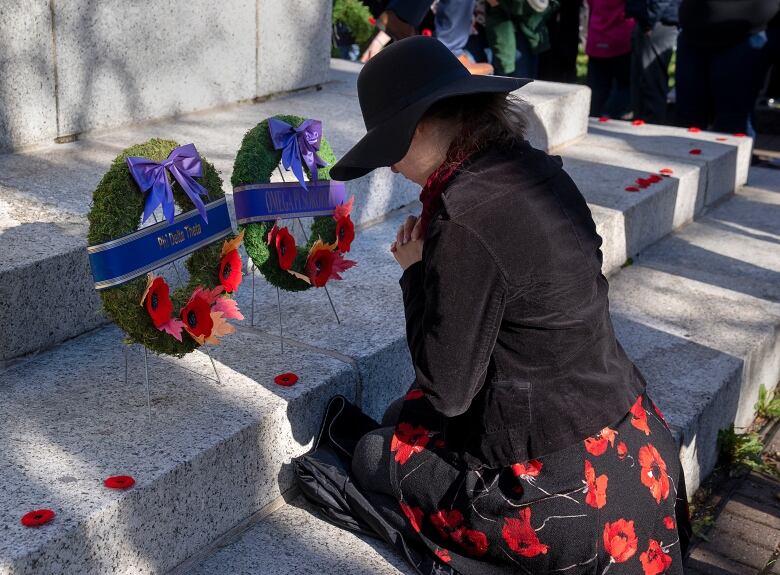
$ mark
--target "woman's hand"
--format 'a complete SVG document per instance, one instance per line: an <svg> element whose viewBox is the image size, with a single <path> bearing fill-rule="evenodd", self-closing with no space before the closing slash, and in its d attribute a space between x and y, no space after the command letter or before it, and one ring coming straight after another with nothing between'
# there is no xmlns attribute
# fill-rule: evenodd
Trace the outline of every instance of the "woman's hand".
<svg viewBox="0 0 780 575"><path fill-rule="evenodd" d="M421 238L421 233L420 220L415 216L410 215L407 219L399 228L396 239L391 245L390 249L395 258L404 270L422 259L422 252L423 242Z"/></svg>

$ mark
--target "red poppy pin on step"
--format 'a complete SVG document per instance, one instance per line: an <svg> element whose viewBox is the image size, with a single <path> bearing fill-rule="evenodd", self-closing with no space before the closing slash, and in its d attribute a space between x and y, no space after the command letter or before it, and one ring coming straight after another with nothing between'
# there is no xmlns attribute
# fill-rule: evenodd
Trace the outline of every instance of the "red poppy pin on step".
<svg viewBox="0 0 780 575"><path fill-rule="evenodd" d="M734 133L736 134L732 134L736 137L746 137L746 134L744 133Z"/></svg>
<svg viewBox="0 0 780 575"><path fill-rule="evenodd" d="M277 385L286 386L291 386L295 384L299 379L296 374L291 372L287 372L275 376L274 381Z"/></svg>
<svg viewBox="0 0 780 575"><path fill-rule="evenodd" d="M55 516L55 512L49 509L41 509L39 510L32 511L24 515L21 519L21 523L26 527L39 527L53 520Z"/></svg>
<svg viewBox="0 0 780 575"><path fill-rule="evenodd" d="M666 176L670 175L673 173L673 169L669 168L662 168L660 171L660 173Z"/></svg>
<svg viewBox="0 0 780 575"><path fill-rule="evenodd" d="M640 126L645 124L644 120L638 119L632 121L632 125L636 126Z"/></svg>
<svg viewBox="0 0 780 575"><path fill-rule="evenodd" d="M718 137L717 136L716 141L727 141L728 138L724 137Z"/></svg>
<svg viewBox="0 0 780 575"><path fill-rule="evenodd" d="M639 192L640 190L638 187L634 186L629 186L625 188L625 191L630 192Z"/></svg>
<svg viewBox="0 0 780 575"><path fill-rule="evenodd" d="M135 483L134 477L127 475L118 475L106 478L104 482L105 487L112 489L124 490L133 487Z"/></svg>
<svg viewBox="0 0 780 575"><path fill-rule="evenodd" d="M699 155L703 152L701 151L703 150L696 148L689 150L689 154L694 155Z"/></svg>
<svg viewBox="0 0 780 575"><path fill-rule="evenodd" d="M602 117L599 117L598 121L602 123L605 123L609 121L609 117L605 116L600 116Z"/></svg>
<svg viewBox="0 0 780 575"><path fill-rule="evenodd" d="M688 132L694 133L698 133L702 130L700 128L693 126L692 126L688 128Z"/></svg>

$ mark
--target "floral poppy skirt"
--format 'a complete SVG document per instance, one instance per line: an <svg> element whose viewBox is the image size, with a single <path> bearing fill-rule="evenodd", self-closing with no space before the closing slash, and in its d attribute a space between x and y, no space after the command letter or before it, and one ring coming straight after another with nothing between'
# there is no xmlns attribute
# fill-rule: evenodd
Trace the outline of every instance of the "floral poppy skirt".
<svg viewBox="0 0 780 575"><path fill-rule="evenodd" d="M384 436L392 493L407 529L442 562L461 574L543 573L637 575L682 574L681 548L687 546L689 522L684 482L676 444L662 416L650 399L643 393L625 417L594 436L556 452L500 469L470 470L454 464L440 431L403 418L411 410L403 409L396 427L372 432ZM414 390L407 395L406 404L420 397ZM361 465L358 452L352 469Z"/></svg>

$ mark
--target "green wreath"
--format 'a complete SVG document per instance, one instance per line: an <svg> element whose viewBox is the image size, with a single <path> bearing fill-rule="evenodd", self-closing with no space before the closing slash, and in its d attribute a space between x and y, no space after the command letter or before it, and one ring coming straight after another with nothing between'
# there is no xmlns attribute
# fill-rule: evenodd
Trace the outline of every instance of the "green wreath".
<svg viewBox="0 0 780 575"><path fill-rule="evenodd" d="M306 267L313 249L323 244L333 246L342 245L344 232L350 235L343 251L348 251L355 230L348 216L351 203L347 205L340 222L333 216L314 216L305 246L295 246L296 254L289 271L281 266L279 255L272 241L278 231L275 222L248 223L241 226L244 232L244 245L247 253L266 280L273 285L288 291L302 291L316 286L306 279ZM235 160L231 182L234 188L239 186L269 182L273 172L280 164L282 152L274 148L266 119L253 128L245 135ZM337 161L329 142L322 136L318 154L328 165L317 170L318 180L330 180L329 167ZM306 120L302 117L287 115L273 116L297 128ZM346 269L355 263L348 260L338 260L347 265L339 269ZM308 168L305 164L304 168L311 178Z"/></svg>
<svg viewBox="0 0 780 575"><path fill-rule="evenodd" d="M115 160L94 191L89 215L88 245L97 245L137 231L144 209L144 194L140 192L127 166L126 157L141 156L161 163L179 145L171 140L152 139L144 143L125 149ZM107 315L127 334L126 343L139 343L155 353L181 357L199 347L202 343L184 333L180 341L156 326L143 302L150 287L150 278L142 277L99 292ZM189 283L174 290L169 296L174 310L183 310L195 291L202 287L204 295L222 285L220 276L223 245L218 242L199 249L190 254L185 264L189 274ZM224 196L221 179L213 165L201 157L203 172L200 184L209 191L209 200L214 201ZM175 203L183 212L196 208L178 183L173 179L172 187ZM233 238L231 243L236 246L240 238ZM224 294L219 299L230 298L229 294Z"/></svg>

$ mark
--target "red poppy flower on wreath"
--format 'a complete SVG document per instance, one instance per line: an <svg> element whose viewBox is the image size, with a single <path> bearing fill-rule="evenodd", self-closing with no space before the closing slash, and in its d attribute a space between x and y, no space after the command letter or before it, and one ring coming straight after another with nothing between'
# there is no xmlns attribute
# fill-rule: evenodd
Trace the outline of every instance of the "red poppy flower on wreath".
<svg viewBox="0 0 780 575"><path fill-rule="evenodd" d="M447 549L438 548L434 551L439 560L447 564L451 562L451 557Z"/></svg>
<svg viewBox="0 0 780 575"><path fill-rule="evenodd" d="M422 509L418 507L412 507L404 502L400 502L399 504L403 513L407 518L414 531L418 533L421 531L421 527L424 515Z"/></svg>
<svg viewBox="0 0 780 575"><path fill-rule="evenodd" d="M368 22L371 26L375 26L376 24L376 20L373 16L369 16L368 21Z"/></svg>
<svg viewBox="0 0 780 575"><path fill-rule="evenodd" d="M424 393L421 389L417 388L411 390L405 395L404 400L407 401L420 399L424 397Z"/></svg>
<svg viewBox="0 0 780 575"><path fill-rule="evenodd" d="M511 466L512 471L516 477L528 480L529 479L538 477L544 464L540 461L535 459L522 463L518 463Z"/></svg>
<svg viewBox="0 0 780 575"><path fill-rule="evenodd" d="M104 480L104 486L111 489L115 489L122 490L131 488L135 485L135 481L133 477L128 475L118 475L109 477Z"/></svg>
<svg viewBox="0 0 780 575"><path fill-rule="evenodd" d="M662 499L666 500L669 494L669 479L666 464L659 453L653 445L648 444L640 448L638 455L638 462L641 467L641 481L650 491L658 504Z"/></svg>
<svg viewBox="0 0 780 575"><path fill-rule="evenodd" d="M21 524L27 527L39 527L51 521L56 516L55 512L49 509L41 509L33 511L27 513L21 517Z"/></svg>
<svg viewBox="0 0 780 575"><path fill-rule="evenodd" d="M606 491L608 483L608 476L604 474L596 477L596 473L594 468L590 461L585 460L586 503L592 507L599 509L606 505Z"/></svg>
<svg viewBox="0 0 780 575"><path fill-rule="evenodd" d="M334 218L336 221L336 228L335 232L337 245L339 251L344 252L350 251L351 244L355 236L355 228L350 216L354 200L353 196L348 201L336 207L334 213Z"/></svg>
<svg viewBox="0 0 780 575"><path fill-rule="evenodd" d="M608 444L614 446L615 439L617 432L607 427L606 427L594 436L587 438L584 442L586 450L592 455L597 456L603 455L606 452Z"/></svg>
<svg viewBox="0 0 780 575"><path fill-rule="evenodd" d="M284 227L279 230L275 225L268 237L275 247L279 267L284 270L289 270L292 266L295 260L297 253L295 241L294 237L290 234L288 228Z"/></svg>
<svg viewBox="0 0 780 575"><path fill-rule="evenodd" d="M605 549L611 558L611 562L621 563L626 561L634 555L637 549L638 541L634 527L634 520L628 521L622 518L612 523L606 522L603 533L603 541Z"/></svg>
<svg viewBox="0 0 780 575"><path fill-rule="evenodd" d="M144 301L145 307L155 327L159 328L170 320L173 312L173 305L171 300L169 286L163 277L150 277L150 282L144 295Z"/></svg>
<svg viewBox="0 0 780 575"><path fill-rule="evenodd" d="M666 516L663 521L666 528L670 530L675 529L676 525L675 520L670 516Z"/></svg>
<svg viewBox="0 0 780 575"><path fill-rule="evenodd" d="M540 542L536 532L531 525L531 511L530 507L523 507L519 513L519 519L513 518L505 518L502 530L502 535L509 548L516 553L524 557L534 557L540 554L546 554L548 550L548 546Z"/></svg>
<svg viewBox="0 0 780 575"><path fill-rule="evenodd" d="M656 540L650 539L647 551L640 554L640 561L643 567L644 575L659 575L668 569L672 562L671 556L667 554Z"/></svg>
<svg viewBox="0 0 780 575"><path fill-rule="evenodd" d="M208 300L202 291L196 290L186 305L182 310L180 316L184 324L185 330L192 336L196 338L209 338L213 328L213 320L211 316L211 306Z"/></svg>
<svg viewBox="0 0 780 575"><path fill-rule="evenodd" d="M643 432L647 435L650 435L650 430L647 421L647 414L642 404L642 397L640 396L633 405L630 410L631 416L631 425Z"/></svg>
<svg viewBox="0 0 780 575"><path fill-rule="evenodd" d="M421 426L413 426L409 423L405 422L401 422L397 426L394 432L391 443L391 452L395 452L395 461L403 465L410 459L413 454L422 452L430 439L430 435L427 429Z"/></svg>
<svg viewBox="0 0 780 575"><path fill-rule="evenodd" d="M342 279L340 273L354 266L356 262L344 259L342 255L333 251L337 244L326 244L319 239L314 244L311 249L305 265L306 276L301 276L316 287L321 287L325 285L329 279ZM295 274L297 277L301 274Z"/></svg>
<svg viewBox="0 0 780 575"><path fill-rule="evenodd" d="M240 231L242 232L232 240L224 242L221 252L221 259L219 269L219 277L220 283L226 293L232 293L237 290L242 281L241 258L239 254L238 249L244 238L244 231Z"/></svg>
<svg viewBox="0 0 780 575"><path fill-rule="evenodd" d="M295 384L298 380L298 376L294 373L290 372L286 372L278 375L274 377L274 381L277 385L284 386L291 386Z"/></svg>
<svg viewBox="0 0 780 575"><path fill-rule="evenodd" d="M618 457L621 461L622 460L626 457L628 453L628 449L625 443L626 442L620 442L617 447L617 451Z"/></svg>
<svg viewBox="0 0 780 575"><path fill-rule="evenodd" d="M699 155L703 152L701 151L703 150L696 148L689 150L689 154L694 155Z"/></svg>

